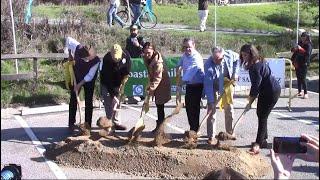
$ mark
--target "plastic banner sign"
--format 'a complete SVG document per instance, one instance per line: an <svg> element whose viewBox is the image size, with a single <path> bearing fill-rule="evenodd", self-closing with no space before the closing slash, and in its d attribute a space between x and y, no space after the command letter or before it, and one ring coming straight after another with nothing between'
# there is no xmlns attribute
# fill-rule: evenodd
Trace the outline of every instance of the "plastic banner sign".
<svg viewBox="0 0 320 180"><path fill-rule="evenodd" d="M281 59L267 59L267 62L271 70L273 75L277 80L279 82L282 89L285 88L285 61L282 57ZM250 75L249 77L249 72L241 68L239 71L238 75L237 84L239 86L251 86Z"/></svg>

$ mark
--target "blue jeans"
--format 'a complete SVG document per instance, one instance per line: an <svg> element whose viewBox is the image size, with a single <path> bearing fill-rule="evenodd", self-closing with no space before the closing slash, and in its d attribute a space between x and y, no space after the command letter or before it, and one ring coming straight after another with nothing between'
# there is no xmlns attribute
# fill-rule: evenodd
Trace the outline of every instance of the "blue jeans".
<svg viewBox="0 0 320 180"><path fill-rule="evenodd" d="M134 16L134 18L132 22L132 24L135 24L136 23L138 18L141 13L141 9L140 4L131 3L130 6Z"/></svg>
<svg viewBox="0 0 320 180"><path fill-rule="evenodd" d="M112 26L112 21L113 19L117 21L121 26L124 26L125 24L119 16L117 16L117 8L116 6L111 4L109 9L108 11L107 22L109 26Z"/></svg>

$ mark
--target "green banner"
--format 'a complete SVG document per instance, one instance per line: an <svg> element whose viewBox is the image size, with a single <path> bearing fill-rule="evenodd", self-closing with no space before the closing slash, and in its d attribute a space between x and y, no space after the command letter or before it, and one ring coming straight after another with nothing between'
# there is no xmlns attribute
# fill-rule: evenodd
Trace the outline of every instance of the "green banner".
<svg viewBox="0 0 320 180"><path fill-rule="evenodd" d="M145 92L145 88L147 84L148 78L148 72L146 66L145 66L142 58L132 58L132 63L130 75L125 87L125 95L128 96L143 96ZM176 83L175 79L176 75L176 65L181 57L167 57L169 58L164 58L164 60L167 66L169 75L171 82L171 93L175 95L176 89Z"/></svg>

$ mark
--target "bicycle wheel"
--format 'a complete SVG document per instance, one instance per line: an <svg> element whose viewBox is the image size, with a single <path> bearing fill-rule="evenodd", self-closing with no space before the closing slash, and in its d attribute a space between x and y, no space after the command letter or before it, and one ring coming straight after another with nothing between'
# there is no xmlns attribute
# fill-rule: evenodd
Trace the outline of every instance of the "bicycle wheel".
<svg viewBox="0 0 320 180"><path fill-rule="evenodd" d="M144 28L149 29L154 28L157 24L157 16L151 12L145 12L147 13L143 14L144 15L140 17L139 22L140 20L140 25Z"/></svg>
<svg viewBox="0 0 320 180"><path fill-rule="evenodd" d="M123 10L118 12L117 11L117 16L119 16L125 24L126 22L127 24L129 17L127 11Z"/></svg>

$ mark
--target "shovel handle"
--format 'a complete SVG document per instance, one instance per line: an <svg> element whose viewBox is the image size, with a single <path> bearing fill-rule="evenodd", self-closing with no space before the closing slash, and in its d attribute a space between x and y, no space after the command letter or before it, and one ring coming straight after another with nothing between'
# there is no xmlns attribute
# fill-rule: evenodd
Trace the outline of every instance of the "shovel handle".
<svg viewBox="0 0 320 180"><path fill-rule="evenodd" d="M233 134L235 129L239 123L244 117L246 113L248 110L245 109L235 123L232 129L232 134Z"/></svg>
<svg viewBox="0 0 320 180"><path fill-rule="evenodd" d="M82 122L82 112L81 108L80 103L79 93L77 92L75 92L76 96L77 104L79 112L80 121L80 125ZM73 78L74 88L77 84L76 79L74 71L74 68L72 68L72 72L70 72Z"/></svg>
<svg viewBox="0 0 320 180"><path fill-rule="evenodd" d="M207 121L207 120L212 113L212 111L209 111L206 115L201 122L199 126L198 132L199 132L201 128L205 121ZM218 98L214 104L214 108L215 108L217 104L218 104L221 99L223 94L225 93L223 92Z"/></svg>

